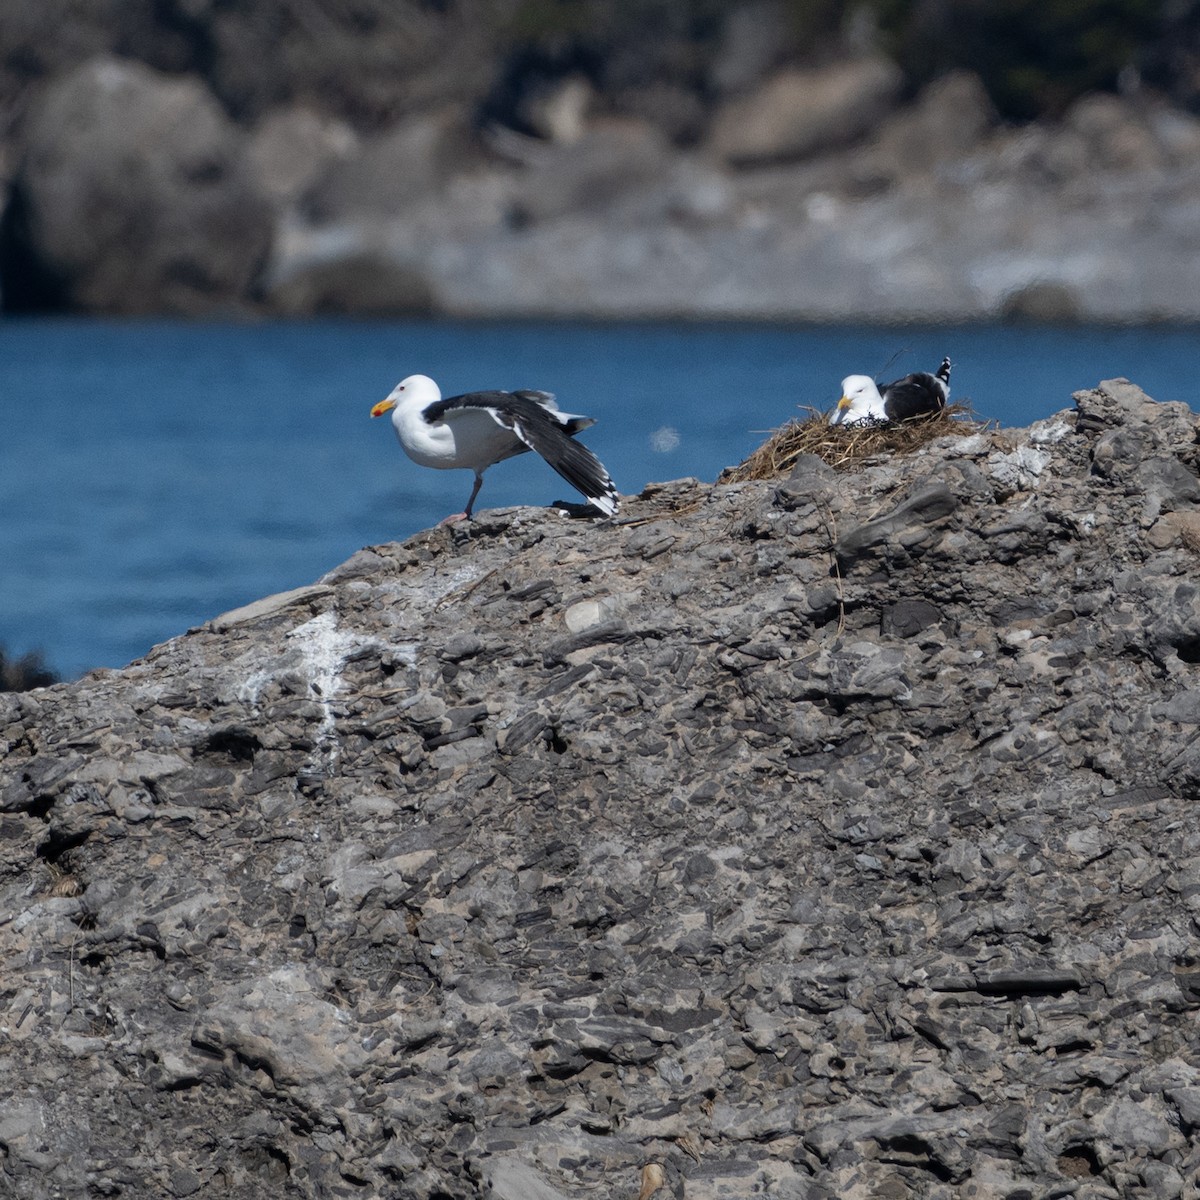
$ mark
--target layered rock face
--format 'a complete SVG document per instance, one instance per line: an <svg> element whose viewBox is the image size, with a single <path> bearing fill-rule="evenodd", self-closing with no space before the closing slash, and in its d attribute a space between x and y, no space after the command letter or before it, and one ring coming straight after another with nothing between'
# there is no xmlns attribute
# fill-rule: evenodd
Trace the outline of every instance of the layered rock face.
<svg viewBox="0 0 1200 1200"><path fill-rule="evenodd" d="M807 460L784 482L652 486L612 523L577 523L540 510L487 511L473 524L363 551L315 585L230 613L115 672L0 700L0 1062L0 1175L8 1195L517 1197L837 1197L1194 1196L1200 1163L1199 948L1200 498L1198 420L1183 404L1154 405L1126 381L1108 381L1031 430L973 433L844 474Z"/></svg>

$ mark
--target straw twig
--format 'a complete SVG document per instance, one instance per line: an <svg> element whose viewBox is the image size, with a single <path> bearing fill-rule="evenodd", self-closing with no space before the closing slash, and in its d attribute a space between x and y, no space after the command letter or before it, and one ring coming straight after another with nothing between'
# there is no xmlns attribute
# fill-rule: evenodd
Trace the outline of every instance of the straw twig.
<svg viewBox="0 0 1200 1200"><path fill-rule="evenodd" d="M988 428L988 423L976 420L968 405L954 404L939 413L897 423L877 422L848 426L830 425L825 414L809 409L810 416L803 420L793 420L773 432L768 440L737 466L723 472L718 482L730 483L772 479L788 473L801 455L816 454L835 469L851 469L880 454L893 455L911 453L931 441L947 435L969 436Z"/></svg>
<svg viewBox="0 0 1200 1200"><path fill-rule="evenodd" d="M821 516L829 542L828 552L837 589L839 617L835 637L841 637L845 630L846 619L844 581L841 573L836 550L838 537L836 518L831 505L826 501L820 510Z"/></svg>

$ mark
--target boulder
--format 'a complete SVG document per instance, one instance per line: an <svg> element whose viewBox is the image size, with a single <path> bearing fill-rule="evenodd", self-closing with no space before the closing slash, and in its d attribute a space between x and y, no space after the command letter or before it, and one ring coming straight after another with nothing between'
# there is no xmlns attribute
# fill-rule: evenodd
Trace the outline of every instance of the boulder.
<svg viewBox="0 0 1200 1200"><path fill-rule="evenodd" d="M710 136L711 150L733 164L750 164L804 158L819 151L848 143L868 132L893 107L902 86L902 73L890 60L870 57L835 66L781 71L752 93L731 100L718 111Z"/></svg>
<svg viewBox="0 0 1200 1200"><path fill-rule="evenodd" d="M134 62L106 57L93 60L50 85L30 115L12 200L5 216L0 258L7 306L11 309L55 307L115 313L201 313L245 303L269 250L272 234L271 206L256 189L241 160L242 138L196 78L171 78Z"/></svg>
<svg viewBox="0 0 1200 1200"><path fill-rule="evenodd" d="M1197 937L1200 908L1200 595L1195 544L1154 534L1166 516L1200 516L1198 416L1113 378L1075 395L1076 407L1026 429L975 429L834 468L806 460L791 480L654 485L627 499L619 521L572 521L544 509L481 510L473 522L362 550L317 583L239 608L152 650L128 668L0 699L0 1178L7 1197L361 1197L525 1200L887 1197L1186 1196L1200 1172Z"/></svg>
<svg viewBox="0 0 1200 1200"><path fill-rule="evenodd" d="M271 308L290 316L314 314L359 314L373 317L428 314L435 309L436 290L427 260L431 250L453 244L464 229L483 221L475 192L463 197L450 195L451 185L482 156L460 109L451 106L398 122L393 127L346 150L347 139L320 135L325 161L306 187L291 189L290 203L283 203L274 257L262 283L264 299ZM494 204L493 223L499 223L501 208ZM278 137L276 144L282 150L286 139Z"/></svg>
<svg viewBox="0 0 1200 1200"><path fill-rule="evenodd" d="M279 108L268 114L249 137L246 149L246 161L260 191L281 206L294 202L337 164L348 160L359 147L359 138L348 124L338 119L324 116L309 108L300 106Z"/></svg>
<svg viewBox="0 0 1200 1200"><path fill-rule="evenodd" d="M941 163L961 158L975 150L997 120L995 111L979 77L972 72L954 71L925 88L913 103L888 118L880 129L872 157L876 164L901 181L931 170Z"/></svg>
<svg viewBox="0 0 1200 1200"><path fill-rule="evenodd" d="M1096 94L1083 97L1072 106L1063 121L1063 132L1068 137L1075 136L1080 139L1089 172L1098 169L1137 173L1160 169L1167 165L1168 154L1142 109L1134 103L1119 96Z"/></svg>
<svg viewBox="0 0 1200 1200"><path fill-rule="evenodd" d="M397 260L380 247L373 250L363 248L327 259L298 264L271 284L266 298L274 309L287 316L352 315L371 317L426 316L436 311L435 292L425 274L416 266Z"/></svg>
<svg viewBox="0 0 1200 1200"><path fill-rule="evenodd" d="M581 213L611 215L621 200L653 190L664 176L670 174L677 161L663 135L648 122L632 119L613 119L592 123L584 135L570 144L556 145L529 144L526 163L517 180L511 211L513 222L520 226Z"/></svg>
<svg viewBox="0 0 1200 1200"><path fill-rule="evenodd" d="M13 3L0 5L0 109L5 127L13 117L19 118L43 84L99 56L118 53L174 73L200 68L202 39L193 20L198 6L192 4L187 18L178 8L171 19L163 19L167 8L153 0L41 0L35 5Z"/></svg>
<svg viewBox="0 0 1200 1200"><path fill-rule="evenodd" d="M1003 319L1010 321L1043 324L1071 324L1079 321L1082 307L1076 290L1068 284L1035 280L1016 289L1004 298L1002 312Z"/></svg>
<svg viewBox="0 0 1200 1200"><path fill-rule="evenodd" d="M479 161L481 154L461 108L450 106L405 119L384 132L364 141L355 153L331 160L317 181L305 192L300 207L306 219L315 225L330 224L351 220L390 218L401 214L408 206L435 197L453 175Z"/></svg>
<svg viewBox="0 0 1200 1200"><path fill-rule="evenodd" d="M1157 105L1146 111L1145 117L1157 140L1167 154L1171 162L1186 167L1200 158L1200 118L1183 110Z"/></svg>
<svg viewBox="0 0 1200 1200"><path fill-rule="evenodd" d="M1087 95L1074 104L1061 121L1035 123L1009 134L1007 147L1000 141L988 169L1004 168L1011 173L1052 182L1057 187L1067 184L1077 187L1081 196L1089 195L1102 178L1138 180L1147 186L1175 162L1185 164L1193 158L1200 140L1194 120L1181 115L1175 121L1122 96Z"/></svg>

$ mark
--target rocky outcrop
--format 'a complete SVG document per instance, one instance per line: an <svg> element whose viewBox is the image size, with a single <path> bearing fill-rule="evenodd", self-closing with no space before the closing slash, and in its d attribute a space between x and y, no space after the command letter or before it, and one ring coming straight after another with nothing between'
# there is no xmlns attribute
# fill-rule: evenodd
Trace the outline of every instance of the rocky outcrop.
<svg viewBox="0 0 1200 1200"><path fill-rule="evenodd" d="M680 5L655 8L662 29L633 40L622 21L606 27L612 54L552 54L536 33L495 29L495 6L367 3L355 19L321 18L313 6L262 0L246 8L108 3L54 0L32 25L19 8L0 16L0 284L6 311L433 314L473 317L696 317L928 322L1001 319L1129 321L1200 319L1200 249L1194 212L1200 167L1200 120L1145 93L1083 96L1060 119L1003 125L978 75L954 70L920 90L877 51L865 26L833 57L796 44L788 7L770 1L732 6L697 44ZM71 38L37 38L56 14Z"/></svg>
<svg viewBox="0 0 1200 1200"><path fill-rule="evenodd" d="M742 110L751 100L734 97L714 121L718 135L700 148L675 149L647 122L592 119L579 134L556 143L490 130L494 161L476 159L437 186L415 193L399 181L388 206L373 201L379 189L341 189L339 206L304 200L294 208L277 243L265 293L273 299L296 278L366 259L423 282L435 311L462 316L687 316L929 322L1006 318L1119 321L1200 318L1200 250L1189 214L1197 182L1200 121L1138 102L1097 96L1081 102L1062 122L1014 129L1000 125L977 77L958 72L940 80L846 146L850 128L871 106L858 94L807 127L817 142L772 142Z"/></svg>
<svg viewBox="0 0 1200 1200"><path fill-rule="evenodd" d="M125 313L195 313L244 304L267 258L272 235L271 207L249 178L241 158L241 136L198 81L167 78L136 62L104 58L93 61L50 86L31 115L2 234L6 303L18 308L57 307Z"/></svg>
<svg viewBox="0 0 1200 1200"><path fill-rule="evenodd" d="M9 1195L519 1197L935 1197L1081 1194L1192 1197L1200 1164L1200 1069L1197 1065L1200 743L1200 449L1197 416L1115 379L1077 396L1077 407L1022 431L974 432L840 474L809 458L788 479L723 486L688 480L647 488L614 522L581 523L530 509L487 511L474 523L364 550L318 583L229 613L122 670L0 700L0 1067L0 1176Z"/></svg>

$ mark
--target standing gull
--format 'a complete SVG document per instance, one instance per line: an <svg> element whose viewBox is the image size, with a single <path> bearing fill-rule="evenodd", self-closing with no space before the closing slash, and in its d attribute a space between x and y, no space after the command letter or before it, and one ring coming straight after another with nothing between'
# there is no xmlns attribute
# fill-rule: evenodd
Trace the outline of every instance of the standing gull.
<svg viewBox="0 0 1200 1200"><path fill-rule="evenodd" d="M472 392L443 399L438 385L426 375L413 375L401 381L370 413L373 418L392 411L392 423L404 452L417 464L438 469L467 468L475 473L475 481L464 512L444 519L443 523L470 518L485 469L498 462L533 449L599 511L610 517L618 511L618 492L604 467L592 452L574 440L576 434L594 424L594 419L560 412L551 393L533 390Z"/></svg>
<svg viewBox="0 0 1200 1200"><path fill-rule="evenodd" d="M831 420L832 424L854 425L875 422L901 422L917 416L941 412L948 400L951 363L948 357L943 359L936 373L917 372L880 387L867 375L852 375L842 380L842 396Z"/></svg>

